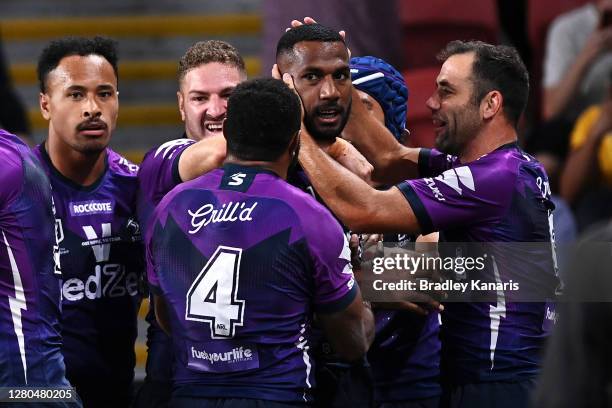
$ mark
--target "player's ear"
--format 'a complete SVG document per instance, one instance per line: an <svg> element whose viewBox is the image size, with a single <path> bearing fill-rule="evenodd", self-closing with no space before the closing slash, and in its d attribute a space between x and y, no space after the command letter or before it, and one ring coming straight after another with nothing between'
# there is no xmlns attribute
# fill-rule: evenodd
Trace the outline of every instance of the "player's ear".
<svg viewBox="0 0 612 408"><path fill-rule="evenodd" d="M481 103L481 110L483 119L490 119L494 117L501 109L503 102L503 97L501 93L497 90L493 90L488 93L483 99Z"/></svg>
<svg viewBox="0 0 612 408"><path fill-rule="evenodd" d="M297 152L299 151L300 141L300 136L301 130L298 130L293 137L289 145L289 152L290 152L292 156Z"/></svg>
<svg viewBox="0 0 612 408"><path fill-rule="evenodd" d="M42 115L45 120L50 120L49 99L49 95L43 92L39 93L39 105L41 112Z"/></svg>
<svg viewBox="0 0 612 408"><path fill-rule="evenodd" d="M178 105L182 121L184 122L185 120L184 101L184 98L181 92L179 91L177 91L177 93Z"/></svg>

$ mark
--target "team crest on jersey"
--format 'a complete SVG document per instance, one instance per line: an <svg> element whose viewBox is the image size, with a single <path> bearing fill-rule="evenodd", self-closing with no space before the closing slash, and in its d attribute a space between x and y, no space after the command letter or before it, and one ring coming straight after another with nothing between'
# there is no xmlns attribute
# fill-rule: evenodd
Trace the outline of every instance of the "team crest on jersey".
<svg viewBox="0 0 612 408"><path fill-rule="evenodd" d="M142 236L139 224L135 217L130 217L127 222L125 230L126 234L125 240L133 242L137 242L142 240Z"/></svg>

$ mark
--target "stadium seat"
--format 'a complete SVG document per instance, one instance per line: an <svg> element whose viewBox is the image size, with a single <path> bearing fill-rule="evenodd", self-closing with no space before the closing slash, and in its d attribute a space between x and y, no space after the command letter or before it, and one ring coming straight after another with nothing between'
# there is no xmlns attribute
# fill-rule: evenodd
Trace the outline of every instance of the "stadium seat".
<svg viewBox="0 0 612 408"><path fill-rule="evenodd" d="M403 75L409 89L409 97L407 119L407 128L410 130L411 134L407 141L407 145L415 147L433 147L435 138L431 116L431 112L425 104L427 100L435 90L435 80L439 72L439 66L430 67L404 71Z"/></svg>
<svg viewBox="0 0 612 408"><path fill-rule="evenodd" d="M416 0L400 0L400 17L403 29L403 45L405 53L406 67L412 69L437 65L436 55L449 41L457 39L477 39L496 44L499 28L497 17L496 0L469 0L464 2L452 0L432 0L428 1Z"/></svg>
<svg viewBox="0 0 612 408"><path fill-rule="evenodd" d="M557 16L582 5L588 2L588 0L528 0L527 16L528 32L529 39L532 51L532 66L530 70L531 80L531 85L530 106L538 108L531 114L535 114L534 119L539 120L541 112L541 83L543 71L543 65L545 54L547 32L550 24Z"/></svg>

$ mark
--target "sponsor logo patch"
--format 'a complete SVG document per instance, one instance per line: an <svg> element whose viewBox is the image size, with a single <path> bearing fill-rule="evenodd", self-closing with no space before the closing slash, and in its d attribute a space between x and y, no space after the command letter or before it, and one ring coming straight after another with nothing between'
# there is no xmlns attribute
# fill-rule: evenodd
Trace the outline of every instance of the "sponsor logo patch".
<svg viewBox="0 0 612 408"><path fill-rule="evenodd" d="M113 200L98 201L92 200L91 201L71 202L68 205L71 216L81 216L97 214L112 214L114 210L114 206L115 204Z"/></svg>
<svg viewBox="0 0 612 408"><path fill-rule="evenodd" d="M241 371L258 368L259 364L257 346L254 344L230 341L225 340L221 342L215 342L195 344L190 345L187 350L188 358L188 367L196 371L215 372L230 372Z"/></svg>

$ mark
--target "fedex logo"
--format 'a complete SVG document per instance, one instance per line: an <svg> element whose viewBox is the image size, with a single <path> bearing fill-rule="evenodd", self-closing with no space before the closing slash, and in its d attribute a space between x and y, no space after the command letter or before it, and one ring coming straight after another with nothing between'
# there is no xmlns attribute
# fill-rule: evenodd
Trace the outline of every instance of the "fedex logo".
<svg viewBox="0 0 612 408"><path fill-rule="evenodd" d="M107 264L102 266L96 264L94 274L89 276L85 279L73 278L64 281L62 287L62 294L63 298L69 301L78 301L85 298L92 300L104 297L114 298L124 296L135 296L140 292L138 291L139 285L138 274L135 272L126 273L125 265L115 264Z"/></svg>

